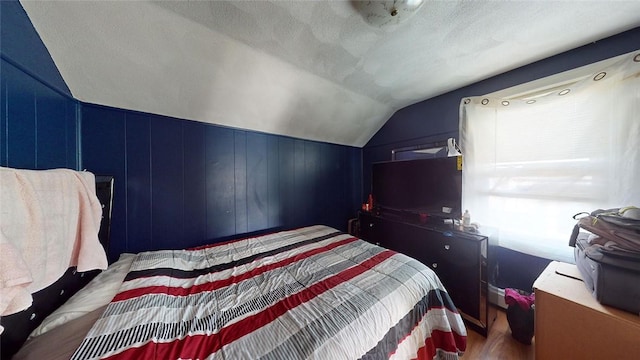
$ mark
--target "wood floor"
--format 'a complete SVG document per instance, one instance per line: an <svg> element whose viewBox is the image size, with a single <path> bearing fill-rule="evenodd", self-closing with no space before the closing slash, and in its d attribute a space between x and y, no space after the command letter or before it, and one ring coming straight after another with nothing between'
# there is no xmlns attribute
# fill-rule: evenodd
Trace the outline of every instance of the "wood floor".
<svg viewBox="0 0 640 360"><path fill-rule="evenodd" d="M466 351L462 359L466 360L483 359L525 360L534 360L534 344L526 345L517 341L512 338L504 310L498 310L497 318L490 330L487 338L468 328L467 347Z"/></svg>

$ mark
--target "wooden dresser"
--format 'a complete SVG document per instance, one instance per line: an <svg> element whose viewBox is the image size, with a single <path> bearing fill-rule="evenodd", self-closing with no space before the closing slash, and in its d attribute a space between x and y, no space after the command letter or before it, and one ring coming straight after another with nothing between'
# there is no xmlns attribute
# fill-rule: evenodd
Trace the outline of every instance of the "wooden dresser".
<svg viewBox="0 0 640 360"><path fill-rule="evenodd" d="M534 284L535 294L535 357L542 360L553 359L640 359L640 316L617 309L601 305L592 295L583 283L579 271L575 265L557 262L551 262Z"/></svg>

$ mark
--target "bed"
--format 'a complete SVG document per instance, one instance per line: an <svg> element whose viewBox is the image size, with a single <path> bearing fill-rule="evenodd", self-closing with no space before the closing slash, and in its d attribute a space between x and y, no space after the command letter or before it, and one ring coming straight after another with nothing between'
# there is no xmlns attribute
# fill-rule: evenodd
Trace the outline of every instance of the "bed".
<svg viewBox="0 0 640 360"><path fill-rule="evenodd" d="M429 359L434 358L455 359L465 350L466 332L463 322L437 277L430 269L411 258L371 244L326 226L312 226L194 249L146 252L127 256L116 263L120 275L113 276L111 267L91 282L87 290L96 296L82 295L82 290L71 299L84 296L95 302L94 307L75 304L83 315L59 325L55 325L42 334L29 340L15 359L41 358L44 353L49 358L94 359L98 358L119 359L205 359L300 359L304 358L359 359ZM113 294L96 291L104 274L123 279L111 301L94 297L110 298ZM46 347L54 341L57 345L55 350ZM75 339L65 344L69 335ZM76 311L70 307L64 313Z"/></svg>
<svg viewBox="0 0 640 360"><path fill-rule="evenodd" d="M13 358L20 359L324 359L457 359L466 349L466 330L461 318L437 276L432 270L412 258L369 243L327 226L318 225L228 241L190 249L152 251L135 254L124 254L42 322Z"/></svg>

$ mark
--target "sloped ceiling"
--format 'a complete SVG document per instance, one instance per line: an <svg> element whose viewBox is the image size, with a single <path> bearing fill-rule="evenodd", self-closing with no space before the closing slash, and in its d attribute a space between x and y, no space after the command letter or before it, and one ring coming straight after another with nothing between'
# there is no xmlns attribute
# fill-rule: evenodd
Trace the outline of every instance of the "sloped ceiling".
<svg viewBox="0 0 640 360"><path fill-rule="evenodd" d="M408 22L382 29L369 25L351 1L23 1L22 4L75 98L87 102L246 129L360 147L364 146L397 109L640 25L640 1L426 1Z"/></svg>

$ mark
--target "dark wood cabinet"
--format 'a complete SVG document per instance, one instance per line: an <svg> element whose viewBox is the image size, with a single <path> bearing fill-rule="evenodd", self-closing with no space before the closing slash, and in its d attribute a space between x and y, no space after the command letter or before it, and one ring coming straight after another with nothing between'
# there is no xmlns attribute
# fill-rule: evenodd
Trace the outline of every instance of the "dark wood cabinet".
<svg viewBox="0 0 640 360"><path fill-rule="evenodd" d="M411 256L428 266L436 272L463 318L473 329L486 336L495 316L495 308L489 305L488 298L489 283L488 278L488 261L492 247L487 236L457 230L450 226L438 226L426 224L400 217L387 217L363 211L359 217L360 229L360 238L380 246Z"/></svg>

